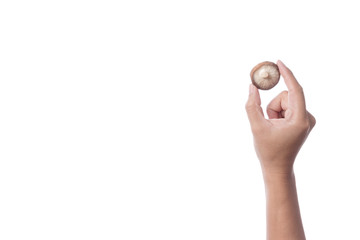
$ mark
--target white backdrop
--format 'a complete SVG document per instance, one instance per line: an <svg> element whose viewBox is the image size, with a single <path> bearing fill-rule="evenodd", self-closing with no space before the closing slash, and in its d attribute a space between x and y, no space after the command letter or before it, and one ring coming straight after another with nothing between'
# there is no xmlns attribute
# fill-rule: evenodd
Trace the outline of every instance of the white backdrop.
<svg viewBox="0 0 360 240"><path fill-rule="evenodd" d="M249 73L252 67L260 61L280 59L292 69L305 91L308 109L317 119L317 124L296 160L297 184L305 231L308 239L360 239L359 150L359 69L360 43L359 29L360 15L355 1L186 1L17 1L0 1L0 239L157 239L265 239L265 198L260 166L253 150L252 139L244 107L250 82ZM260 92L264 106L286 87L282 82L269 92Z"/></svg>

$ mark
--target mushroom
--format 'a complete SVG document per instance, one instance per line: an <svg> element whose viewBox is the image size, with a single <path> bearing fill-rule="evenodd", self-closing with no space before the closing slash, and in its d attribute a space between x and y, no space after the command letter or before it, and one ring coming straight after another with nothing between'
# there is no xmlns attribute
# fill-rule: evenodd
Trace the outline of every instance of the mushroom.
<svg viewBox="0 0 360 240"><path fill-rule="evenodd" d="M280 75L278 66L274 63L272 62L266 61L258 64L252 69L250 74L252 82L257 88L264 90L268 90L274 87L279 81Z"/></svg>

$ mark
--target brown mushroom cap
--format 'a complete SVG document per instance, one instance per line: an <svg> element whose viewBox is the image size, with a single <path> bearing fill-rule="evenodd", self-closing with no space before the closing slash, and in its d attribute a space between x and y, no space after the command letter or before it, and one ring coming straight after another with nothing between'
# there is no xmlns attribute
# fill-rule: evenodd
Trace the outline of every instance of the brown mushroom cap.
<svg viewBox="0 0 360 240"><path fill-rule="evenodd" d="M266 61L258 64L252 69L250 74L252 82L258 89L267 90L271 89L272 88L279 82L280 76L279 70L278 66L274 63L272 62Z"/></svg>

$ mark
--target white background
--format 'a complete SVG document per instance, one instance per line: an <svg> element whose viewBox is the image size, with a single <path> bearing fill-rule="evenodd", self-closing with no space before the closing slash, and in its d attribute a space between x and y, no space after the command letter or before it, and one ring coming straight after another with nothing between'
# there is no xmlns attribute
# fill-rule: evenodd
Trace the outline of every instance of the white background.
<svg viewBox="0 0 360 240"><path fill-rule="evenodd" d="M265 198L260 166L253 150L252 138L244 108L248 93L250 69L260 61L280 59L292 69L305 91L308 109L317 119L317 124L298 156L296 170L299 197L307 239L360 239L359 110L360 43L359 28L360 16L356 1L200 1L5 1L0 1L0 239L157 239L265 239ZM261 92L263 107L286 87L282 82L269 92Z"/></svg>

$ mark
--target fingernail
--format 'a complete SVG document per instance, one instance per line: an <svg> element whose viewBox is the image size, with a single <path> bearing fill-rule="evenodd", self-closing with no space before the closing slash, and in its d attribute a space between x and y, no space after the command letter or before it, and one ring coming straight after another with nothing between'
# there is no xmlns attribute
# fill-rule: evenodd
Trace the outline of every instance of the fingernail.
<svg viewBox="0 0 360 240"><path fill-rule="evenodd" d="M280 60L278 60L277 63L278 64L285 66L285 64Z"/></svg>

